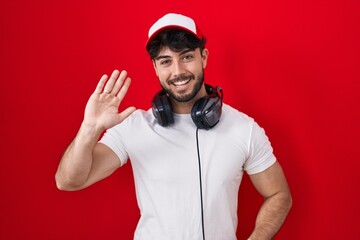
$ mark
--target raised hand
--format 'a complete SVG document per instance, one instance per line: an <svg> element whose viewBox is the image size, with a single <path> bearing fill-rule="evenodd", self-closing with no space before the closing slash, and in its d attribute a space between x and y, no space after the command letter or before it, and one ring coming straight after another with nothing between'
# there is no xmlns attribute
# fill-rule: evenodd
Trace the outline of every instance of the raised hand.
<svg viewBox="0 0 360 240"><path fill-rule="evenodd" d="M106 75L102 76L95 90L89 99L85 109L84 119L83 123L91 127L100 132L112 127L120 123L134 111L135 111L135 107L130 107L123 111L119 113L118 109L122 100L125 96L131 83L131 78L127 77L127 73L124 69L121 73L117 70L114 70L110 78Z"/></svg>

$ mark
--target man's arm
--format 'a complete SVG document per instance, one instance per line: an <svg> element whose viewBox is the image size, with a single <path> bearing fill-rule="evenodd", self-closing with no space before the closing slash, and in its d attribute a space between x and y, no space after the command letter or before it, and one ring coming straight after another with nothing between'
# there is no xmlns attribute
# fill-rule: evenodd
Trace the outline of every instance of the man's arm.
<svg viewBox="0 0 360 240"><path fill-rule="evenodd" d="M102 132L107 129L112 127L121 122L133 112L135 108L131 107L120 113L118 111L119 106L127 91L130 84L130 79L125 71L120 72L116 70L111 75L110 79L105 75L101 78L94 92L91 96L86 106L83 122L75 138L66 150L61 160L55 176L57 187L62 190L69 190L69 191L82 189L108 176L121 166L120 161L116 154L111 149L104 145L97 142Z"/></svg>
<svg viewBox="0 0 360 240"><path fill-rule="evenodd" d="M273 165L264 171L250 176L251 181L259 193L264 197L264 201L258 213L254 230L248 240L267 240L272 239L282 226L287 216L292 205L292 197L282 169L279 163L275 162Z"/></svg>
<svg viewBox="0 0 360 240"><path fill-rule="evenodd" d="M100 143L96 143L99 136L99 134L94 134L92 129L87 127L81 126L80 130L75 138L66 150L61 160L55 177L57 186L59 190L73 191L85 188L103 179L112 174L115 170L121 166L121 162L115 153L105 145Z"/></svg>

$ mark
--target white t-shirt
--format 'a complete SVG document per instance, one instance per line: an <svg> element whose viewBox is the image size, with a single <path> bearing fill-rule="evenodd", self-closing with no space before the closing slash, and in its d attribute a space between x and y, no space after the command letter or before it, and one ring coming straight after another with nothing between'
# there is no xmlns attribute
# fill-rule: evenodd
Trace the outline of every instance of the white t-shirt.
<svg viewBox="0 0 360 240"><path fill-rule="evenodd" d="M141 215L134 236L134 240L202 240L200 191L199 180L199 169L196 136L196 127L191 118L191 114L174 114L175 123L169 127L163 127L158 124L150 109L149 111L137 110L120 124L108 130L100 141L110 147L118 156L122 164L126 164L127 158L131 159L135 183L137 199ZM205 235L207 240L229 240L236 239L238 191L244 170L249 174L255 174L268 168L276 161L271 145L263 129L251 118L228 105L223 104L221 119L215 127L209 130L199 130L199 144L202 173Z"/></svg>

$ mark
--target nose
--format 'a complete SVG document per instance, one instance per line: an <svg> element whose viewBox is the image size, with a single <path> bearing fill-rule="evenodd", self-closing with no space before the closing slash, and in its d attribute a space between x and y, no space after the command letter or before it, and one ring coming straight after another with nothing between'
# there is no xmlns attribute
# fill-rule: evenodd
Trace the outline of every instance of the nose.
<svg viewBox="0 0 360 240"><path fill-rule="evenodd" d="M185 73L184 69L185 70L183 65L181 61L174 61L173 68L173 75L174 77L178 77L184 74Z"/></svg>

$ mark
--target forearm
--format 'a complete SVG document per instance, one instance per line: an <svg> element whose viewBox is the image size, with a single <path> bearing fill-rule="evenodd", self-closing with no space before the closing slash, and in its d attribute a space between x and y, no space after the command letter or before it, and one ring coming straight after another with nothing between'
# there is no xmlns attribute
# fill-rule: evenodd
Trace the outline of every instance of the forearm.
<svg viewBox="0 0 360 240"><path fill-rule="evenodd" d="M258 213L256 221L255 228L253 232L249 238L249 240L267 240L272 239L279 230L283 224L287 216L292 205L292 201L290 193L279 193L265 200Z"/></svg>
<svg viewBox="0 0 360 240"><path fill-rule="evenodd" d="M66 150L61 160L55 177L58 188L64 190L75 190L83 184L85 183L90 173L93 161L93 150L96 144L101 133L101 131L95 129L83 123L80 128L78 134Z"/></svg>

